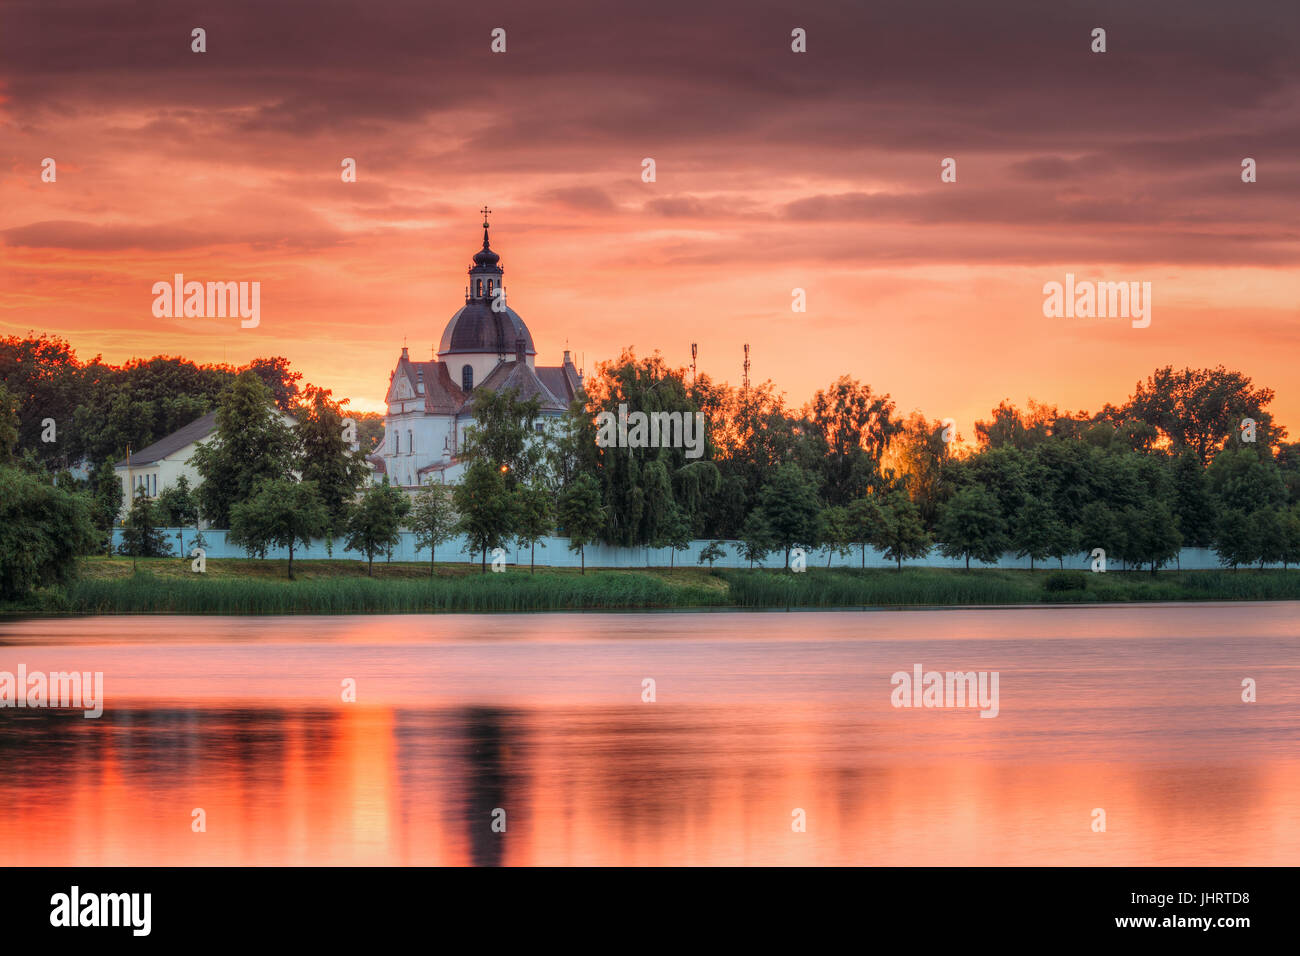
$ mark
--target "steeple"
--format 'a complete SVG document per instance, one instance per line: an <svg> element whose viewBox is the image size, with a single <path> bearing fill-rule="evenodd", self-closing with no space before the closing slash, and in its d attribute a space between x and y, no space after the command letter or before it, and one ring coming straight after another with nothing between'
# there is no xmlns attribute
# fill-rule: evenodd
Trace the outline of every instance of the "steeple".
<svg viewBox="0 0 1300 956"><path fill-rule="evenodd" d="M467 292L467 301L493 299L502 283L503 268L499 265L500 257L490 248L488 215L492 211L485 206L480 212L484 215L483 228L483 248L473 256L473 264L469 270L470 283Z"/></svg>

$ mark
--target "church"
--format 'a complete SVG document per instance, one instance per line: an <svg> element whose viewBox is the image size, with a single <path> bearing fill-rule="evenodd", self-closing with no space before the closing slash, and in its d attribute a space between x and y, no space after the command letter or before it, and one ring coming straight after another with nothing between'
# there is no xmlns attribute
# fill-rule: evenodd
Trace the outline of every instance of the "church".
<svg viewBox="0 0 1300 956"><path fill-rule="evenodd" d="M398 486L411 489L430 483L456 483L462 474L466 429L473 424L471 396L474 390L513 388L521 399L537 399L541 413L534 427L540 433L549 421L561 418L581 388L582 378L566 349L560 366L536 366L536 351L531 333L518 313L507 306L500 256L490 248L488 213L484 207L482 248L474 254L463 306L449 320L429 361L413 360L405 346L391 375L386 397L385 434L382 446L369 457L372 467Z"/></svg>

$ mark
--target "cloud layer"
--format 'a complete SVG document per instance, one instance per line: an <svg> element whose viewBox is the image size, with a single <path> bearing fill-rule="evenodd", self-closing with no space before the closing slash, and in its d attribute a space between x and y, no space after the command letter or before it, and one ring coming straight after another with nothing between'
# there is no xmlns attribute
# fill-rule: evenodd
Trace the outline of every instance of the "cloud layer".
<svg viewBox="0 0 1300 956"><path fill-rule="evenodd" d="M1093 408L1124 395L1157 364L1229 364L1278 389L1283 420L1300 418L1286 347L1295 345L1300 181L1300 12L1294 3L1256 3L1241 11L1211 3L957 4L596 3L206 3L10 2L0 30L0 314L3 331L51 330L111 360L158 352L237 362L276 352L363 407L377 407L402 341L424 355L460 303L467 260L478 244L477 207L489 204L511 296L548 362L567 344L592 363L630 344L683 363L698 340L703 369L734 382L748 341L758 378L773 378L797 403L846 370L933 416L971 420L1005 396ZM1152 328L1043 319L1041 285L1066 273L1154 283ZM150 285L174 275L263 282L263 325L247 332L209 320L153 320ZM1242 158L1258 160L1259 182L1241 183ZM957 159L957 183L939 182L942 158ZM790 52L792 28L807 30L807 54ZM808 313L790 312L793 288L807 290ZM507 53L489 51L494 27L507 29ZM1108 52L1090 52L1093 28L1106 28ZM339 181L344 157L357 160L358 182ZM40 181L42 158L57 160L57 183ZM206 30L207 53L190 52L193 28ZM643 158L655 158L657 181L641 182Z"/></svg>

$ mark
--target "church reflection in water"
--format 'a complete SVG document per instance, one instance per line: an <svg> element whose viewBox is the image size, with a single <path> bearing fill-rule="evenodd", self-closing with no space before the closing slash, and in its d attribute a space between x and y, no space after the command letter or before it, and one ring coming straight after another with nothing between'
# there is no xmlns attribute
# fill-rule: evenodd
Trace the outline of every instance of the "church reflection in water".
<svg viewBox="0 0 1300 956"><path fill-rule="evenodd" d="M0 861L7 865L96 864L500 864L959 863L980 860L1130 863L1164 846L1163 858L1235 845L1285 848L1297 824L1268 794L1295 792L1296 763L1266 762L1225 775L1212 767L995 760L900 758L887 729L861 713L830 714L801 706L775 713L767 707L640 710L618 707L515 709L481 706L432 709L357 707L298 710L235 707L153 707L112 711L96 722L58 712L11 712L0 734ZM1074 819L1104 793L1110 817L1130 821L1098 840ZM1178 793L1197 793L1197 813L1177 811ZM807 833L790 827L795 808L807 813ZM195 810L203 810L205 831L194 832Z"/></svg>

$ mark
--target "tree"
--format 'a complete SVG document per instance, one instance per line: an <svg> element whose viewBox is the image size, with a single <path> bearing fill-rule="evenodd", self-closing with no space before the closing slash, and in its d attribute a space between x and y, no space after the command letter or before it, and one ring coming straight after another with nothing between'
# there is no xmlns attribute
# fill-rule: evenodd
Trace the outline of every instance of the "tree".
<svg viewBox="0 0 1300 956"><path fill-rule="evenodd" d="M1118 519L1112 510L1101 502L1093 501L1084 506L1081 512L1079 531L1079 538L1084 551L1089 553L1098 548L1102 548L1109 556L1118 557L1123 550L1123 530Z"/></svg>
<svg viewBox="0 0 1300 956"><path fill-rule="evenodd" d="M436 547L451 538L454 533L456 518L452 500L452 489L445 484L432 484L422 487L416 495L408 523L411 530L415 532L416 550L427 547L430 551L430 576L433 576L436 557Z"/></svg>
<svg viewBox="0 0 1300 956"><path fill-rule="evenodd" d="M1217 453L1206 472L1207 482L1220 507L1241 509L1250 512L1278 507L1286 502L1286 489L1278 465L1267 452L1252 447L1226 448Z"/></svg>
<svg viewBox="0 0 1300 956"><path fill-rule="evenodd" d="M121 511L124 495L121 482L111 462L104 459L90 475L91 517L94 525L107 539L103 547L111 553L112 530Z"/></svg>
<svg viewBox="0 0 1300 956"><path fill-rule="evenodd" d="M833 556L837 553L842 556L851 555L853 544L855 543L854 528L848 507L832 506L824 510L822 516L822 543L827 549L827 565L829 569Z"/></svg>
<svg viewBox="0 0 1300 956"><path fill-rule="evenodd" d="M156 500L147 496L142 488L138 488L123 529L122 542L118 549L120 554L134 557L163 557L172 556L171 544L159 528L159 513Z"/></svg>
<svg viewBox="0 0 1300 956"><path fill-rule="evenodd" d="M895 406L888 394L875 395L869 387L846 375L841 377L825 391L818 390L806 411L807 424L825 452L820 462L825 478L825 497L830 504L844 505L866 493L879 469L881 459L893 439L903 428L903 423L894 419Z"/></svg>
<svg viewBox="0 0 1300 956"><path fill-rule="evenodd" d="M331 529L341 527L346 519L347 510L369 473L364 451L352 449L344 434L344 400L336 402L331 399L331 390L309 386L304 393L305 400L298 410L296 432L300 457L299 464L302 480L316 483L326 511Z"/></svg>
<svg viewBox="0 0 1300 956"><path fill-rule="evenodd" d="M698 388L686 385L684 370L670 369L658 355L638 361L632 352L624 351L617 362L601 363L584 384L584 396L571 407L565 432L563 469L570 479L580 471L588 471L598 478L607 520L598 540L617 545L659 547L678 534L679 508L693 531L699 516L717 502L723 480L715 464L707 459L713 447ZM617 429L608 426L613 420L625 423Z"/></svg>
<svg viewBox="0 0 1300 956"><path fill-rule="evenodd" d="M1219 558L1221 565L1231 567L1234 571L1240 565L1249 565L1258 559L1262 550L1257 535L1257 529L1249 519L1248 513L1239 508L1228 508L1221 511L1219 517L1216 521L1212 546Z"/></svg>
<svg viewBox="0 0 1300 956"><path fill-rule="evenodd" d="M666 546L670 548L670 568L674 566L675 552L684 550L689 546L691 539L691 527L690 522L683 508L674 503L670 509L667 518L662 523L656 545L660 547Z"/></svg>
<svg viewBox="0 0 1300 956"><path fill-rule="evenodd" d="M1025 501L1016 517L1011 530L1010 543L1019 557L1029 557L1032 572L1035 560L1043 560L1052 555L1054 546L1066 542L1065 525L1047 503L1037 496L1029 496Z"/></svg>
<svg viewBox="0 0 1300 956"><path fill-rule="evenodd" d="M55 487L40 477L16 468L0 465L0 599L11 600L24 598L38 588L68 581L75 572L76 556L93 548L96 536L88 497Z"/></svg>
<svg viewBox="0 0 1300 956"><path fill-rule="evenodd" d="M801 546L810 549L819 541L821 530L821 509L814 481L798 464L787 463L778 467L768 482L764 484L759 495L758 508L770 532L774 549L785 550L785 568L789 568L789 553L792 547Z"/></svg>
<svg viewBox="0 0 1300 956"><path fill-rule="evenodd" d="M1187 449L1178 456L1173 466L1173 493L1172 497L1175 519L1184 542L1191 547L1208 547L1213 535L1216 516L1216 501L1209 488L1204 467L1194 451Z"/></svg>
<svg viewBox="0 0 1300 956"><path fill-rule="evenodd" d="M482 552L482 573L486 574L486 557L489 549L504 548L514 536L518 502L507 483L505 472L507 466L494 467L481 456L472 460L453 493L454 506L460 515L456 530L467 538L471 548Z"/></svg>
<svg viewBox="0 0 1300 956"><path fill-rule="evenodd" d="M1300 564L1300 504L1296 504L1287 509L1282 518L1282 545L1280 557L1284 569L1290 564Z"/></svg>
<svg viewBox="0 0 1300 956"><path fill-rule="evenodd" d="M1275 395L1270 388L1253 389L1251 378L1220 366L1214 369L1185 369L1175 372L1171 365L1155 371L1144 384L1139 382L1125 410L1129 415L1153 426L1168 439L1174 452L1192 451L1202 464L1208 463L1215 453L1235 441L1243 419L1249 418L1257 423L1257 442L1265 448L1286 436L1284 430L1273 426L1271 414L1265 410Z"/></svg>
<svg viewBox="0 0 1300 956"><path fill-rule="evenodd" d="M1251 513L1249 518L1250 532L1257 545L1258 552L1256 557L1262 570L1266 563L1280 562L1287 546L1284 518L1286 512L1282 509L1265 508Z"/></svg>
<svg viewBox="0 0 1300 956"><path fill-rule="evenodd" d="M261 482L251 499L233 504L227 541L246 549L250 555L255 554L263 557L270 547L288 548L288 578L293 579L293 561L296 545L307 547L314 538L323 536L329 524L329 516L316 482L310 481L295 481L291 479L272 479Z"/></svg>
<svg viewBox="0 0 1300 956"><path fill-rule="evenodd" d="M1003 399L991 413L990 421L978 420L975 424L976 438L981 448L986 450L1009 447L1018 450L1027 450L1046 440L1050 436L1051 418L1056 411L1031 402L1029 414L1024 413L1007 399Z"/></svg>
<svg viewBox="0 0 1300 956"><path fill-rule="evenodd" d="M745 520L741 530L742 555L749 563L751 570L756 561L762 561L775 547L773 532L763 512L759 509L754 509Z"/></svg>
<svg viewBox="0 0 1300 956"><path fill-rule="evenodd" d="M19 402L16 396L9 392L4 383L0 380L0 465L6 464L12 460L13 454L18 445L19 439L20 419L18 413Z"/></svg>
<svg viewBox="0 0 1300 956"><path fill-rule="evenodd" d="M288 358L277 356L268 358L255 358L240 371L251 371L266 385L277 408L290 414L298 403L300 393L298 383L303 378L302 373L291 371Z"/></svg>
<svg viewBox="0 0 1300 956"><path fill-rule="evenodd" d="M891 445L890 458L899 480L904 482L910 496L918 506L926 527L932 527L939 509L948 492L944 481L951 459L949 442L944 440L947 427L941 421L929 421L917 411L908 419L900 434ZM857 501L869 500L861 497Z"/></svg>
<svg viewBox="0 0 1300 956"><path fill-rule="evenodd" d="M904 558L920 558L928 554L932 542L921 521L919 510L902 489L895 489L886 495L882 504L882 520L872 544L883 552L886 558L896 560L899 572Z"/></svg>
<svg viewBox="0 0 1300 956"><path fill-rule="evenodd" d="M707 561L711 570L715 561L724 558L726 555L725 542L721 540L713 540L706 545L702 550L696 563L702 564Z"/></svg>
<svg viewBox="0 0 1300 956"><path fill-rule="evenodd" d="M510 491L533 480L544 458L544 450L536 435L534 424L540 413L540 404L537 398L521 400L515 387L497 390L479 389L473 393L473 423L466 431L466 444L462 456L470 461L480 461L502 472Z"/></svg>
<svg viewBox="0 0 1300 956"><path fill-rule="evenodd" d="M157 502L160 520L166 527L185 527L198 521L198 500L190 485L187 477L181 474L175 484L164 488L157 497Z"/></svg>
<svg viewBox="0 0 1300 956"><path fill-rule="evenodd" d="M959 490L941 510L935 533L941 542L941 552L947 557L964 557L967 571L971 557L987 563L996 562L1007 547L1007 537L997 499L983 487L971 486Z"/></svg>
<svg viewBox="0 0 1300 956"><path fill-rule="evenodd" d="M43 334L36 338L11 336L0 339L0 381L10 396L0 413L0 433L8 434L10 425L16 427L17 435L0 439L0 449L8 442L12 454L19 448L33 451L44 464L66 463L67 442L45 443L40 440L44 418L52 418L65 427L71 422L79 398L82 370L69 344L62 339ZM17 413L17 421L5 413ZM0 458L8 461L8 456L0 453Z"/></svg>
<svg viewBox="0 0 1300 956"><path fill-rule="evenodd" d="M368 487L350 511L345 524L345 550L364 552L368 563L367 575L373 576L373 559L376 554L385 552L400 542L400 523L410 509L410 501L404 492L390 485L386 477L381 484Z"/></svg>
<svg viewBox="0 0 1300 956"><path fill-rule="evenodd" d="M849 541L859 543L861 551L861 565L865 570L865 549L868 543L876 539L884 520L883 512L874 498L864 497L852 501L847 509Z"/></svg>
<svg viewBox="0 0 1300 956"><path fill-rule="evenodd" d="M534 573L535 545L553 530L555 510L551 493L545 486L534 483L521 486L517 494L516 534L519 545L528 547L530 551L530 574Z"/></svg>
<svg viewBox="0 0 1300 956"><path fill-rule="evenodd" d="M1058 568L1063 569L1064 556L1077 554L1081 550L1080 538L1078 529L1069 525L1059 518L1055 518L1048 526L1046 557L1058 559Z"/></svg>
<svg viewBox="0 0 1300 956"><path fill-rule="evenodd" d="M1161 565L1174 558L1179 552L1182 545L1182 538L1171 510L1163 501L1153 500L1141 507L1127 506L1123 513L1123 523L1126 530L1121 557L1138 565L1149 564L1153 576Z"/></svg>
<svg viewBox="0 0 1300 956"><path fill-rule="evenodd" d="M215 527L228 527L232 505L250 498L261 481L287 478L290 472L296 443L294 435L273 405L271 392L253 371L244 371L223 393L216 414L216 434L196 449L192 461L204 481L199 489L200 506L206 519Z"/></svg>
<svg viewBox="0 0 1300 956"><path fill-rule="evenodd" d="M605 508L601 501L600 487L595 477L587 472L577 476L560 494L557 512L558 520L569 540L569 549L580 552L581 562L581 573L585 575L585 545L595 540L606 520Z"/></svg>

